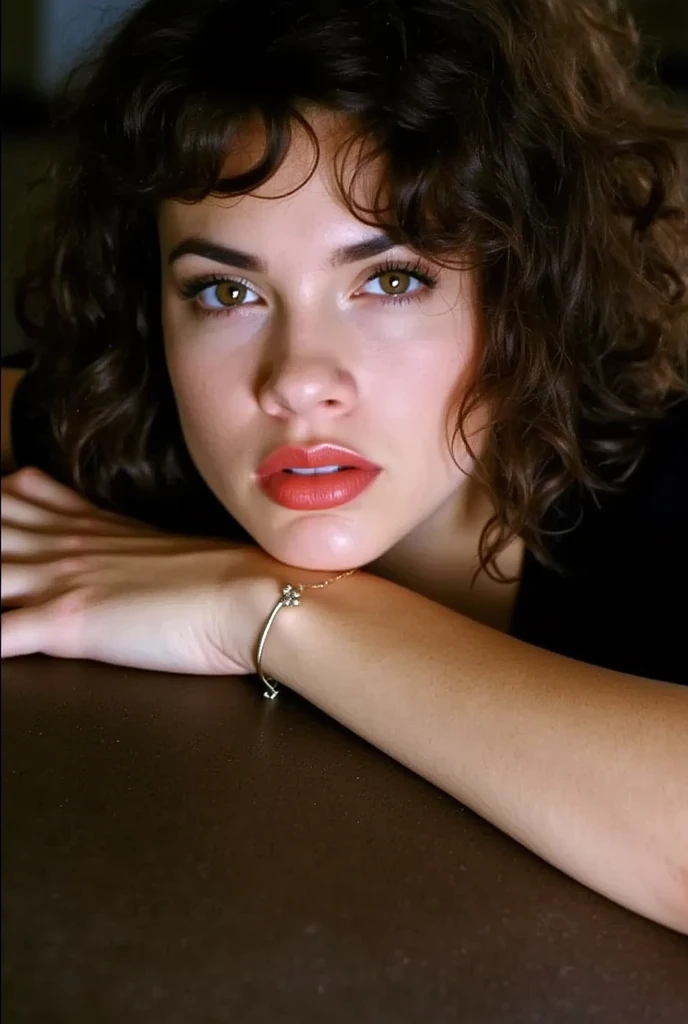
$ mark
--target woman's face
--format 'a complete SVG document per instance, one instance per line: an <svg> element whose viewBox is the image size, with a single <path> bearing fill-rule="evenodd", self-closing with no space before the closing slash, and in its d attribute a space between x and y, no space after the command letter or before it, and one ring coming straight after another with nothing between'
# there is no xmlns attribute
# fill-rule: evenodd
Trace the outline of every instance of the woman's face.
<svg viewBox="0 0 688 1024"><path fill-rule="evenodd" d="M467 480L450 456L448 438L454 422L452 413L476 355L477 334L470 275L422 261L410 250L396 245L377 255L335 260L334 255L381 234L358 221L341 204L331 177L334 128L314 123L321 142L321 159L313 178L292 195L275 199L304 180L313 163L313 149L300 134L278 174L253 195L229 199L210 198L193 205L170 200L161 206L159 221L163 275L162 306L166 356L186 444L197 469L218 499L264 550L282 562L309 569L338 570L367 565L453 506ZM284 444L311 446L324 441L355 450L382 469L371 485L350 501L333 508L314 511L284 507L265 494L258 483L257 468L270 452ZM236 172L262 152L262 137L246 135L245 147L228 161L227 171ZM248 269L237 256L174 251L211 246L249 253L256 267ZM470 471L467 453L455 447L457 462ZM372 193L375 183L371 176L360 180ZM436 278L433 287L423 275Z"/></svg>

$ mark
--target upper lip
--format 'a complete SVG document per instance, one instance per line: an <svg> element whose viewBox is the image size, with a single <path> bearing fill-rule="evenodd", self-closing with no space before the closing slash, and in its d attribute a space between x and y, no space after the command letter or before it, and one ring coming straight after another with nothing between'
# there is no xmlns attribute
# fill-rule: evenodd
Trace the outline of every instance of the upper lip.
<svg viewBox="0 0 688 1024"><path fill-rule="evenodd" d="M264 478L286 469L292 468L307 469L334 465L352 467L367 470L377 470L381 468L354 451L334 444L322 443L317 445L307 447L291 445L283 445L272 451L260 465L257 472L260 478Z"/></svg>

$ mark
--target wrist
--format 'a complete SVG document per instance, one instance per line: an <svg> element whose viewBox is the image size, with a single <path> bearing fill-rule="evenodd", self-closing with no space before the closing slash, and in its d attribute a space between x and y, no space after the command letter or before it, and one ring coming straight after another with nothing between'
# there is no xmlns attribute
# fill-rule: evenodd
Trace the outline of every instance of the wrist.
<svg viewBox="0 0 688 1024"><path fill-rule="evenodd" d="M319 634L318 616L327 616L331 602L325 597L331 590L349 582L357 570L326 572L299 569L280 563L275 563L274 571L268 576L255 580L250 599L257 615L258 624L253 641L252 660L253 672L260 672L264 678L262 684L266 690L265 696L271 695L273 687L279 688L280 684L292 688L304 665L312 654L312 640ZM292 592L285 593L288 584Z"/></svg>

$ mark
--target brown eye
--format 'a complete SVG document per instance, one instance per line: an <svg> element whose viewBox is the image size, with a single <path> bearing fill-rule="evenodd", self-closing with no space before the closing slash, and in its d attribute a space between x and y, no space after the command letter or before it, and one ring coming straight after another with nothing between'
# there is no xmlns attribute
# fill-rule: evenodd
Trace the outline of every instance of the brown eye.
<svg viewBox="0 0 688 1024"><path fill-rule="evenodd" d="M213 286L218 302L222 305L226 306L241 305L245 298L248 290L245 285L232 281L224 281Z"/></svg>
<svg viewBox="0 0 688 1024"><path fill-rule="evenodd" d="M196 304L205 312L225 312L238 308L255 304L260 298L247 284L240 280L232 279L210 281L206 280L192 281L183 289L184 297L190 300L196 300Z"/></svg>
<svg viewBox="0 0 688 1024"><path fill-rule="evenodd" d="M405 299L422 293L424 289L432 289L434 282L428 275L415 270L407 270L402 267L387 267L378 269L366 282L365 290L368 294L391 299Z"/></svg>
<svg viewBox="0 0 688 1024"><path fill-rule="evenodd" d="M395 271L388 271L378 276L378 280L381 282L381 286L384 293L392 296L397 295L405 294L412 279L410 274L404 272L393 270Z"/></svg>

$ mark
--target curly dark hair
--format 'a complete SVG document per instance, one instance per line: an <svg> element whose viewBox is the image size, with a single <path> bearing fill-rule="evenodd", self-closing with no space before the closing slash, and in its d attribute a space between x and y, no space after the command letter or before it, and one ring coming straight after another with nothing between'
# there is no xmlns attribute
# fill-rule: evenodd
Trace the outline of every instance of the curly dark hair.
<svg viewBox="0 0 688 1024"><path fill-rule="evenodd" d="M116 29L97 56L69 77L57 137L62 145L45 179L50 204L36 250L17 290L17 313L41 372L40 402L50 417L55 474L98 503L164 526L249 540L202 482L184 445L163 352L156 208L165 197L195 202L211 194L244 194L270 178L286 155L296 123L312 131L303 113L310 107L345 114L353 126L346 147L362 142L385 170L373 208L363 209L337 180L348 209L364 223L382 227L401 243L447 266L470 266L477 271L484 322L485 349L471 385L457 398L455 431L472 452L462 423L477 404L490 403L489 440L475 470L493 496L496 513L481 535L480 566L498 579L494 558L518 534L541 561L556 565L546 543L545 515L567 493L619 490L641 460L651 423L688 392L686 301L688 234L683 176L688 138L688 119L657 86L632 21L610 0L344 0L323 5L313 0L146 0ZM233 180L221 177L224 161L247 118L256 114L266 130L265 154L257 166Z"/></svg>

